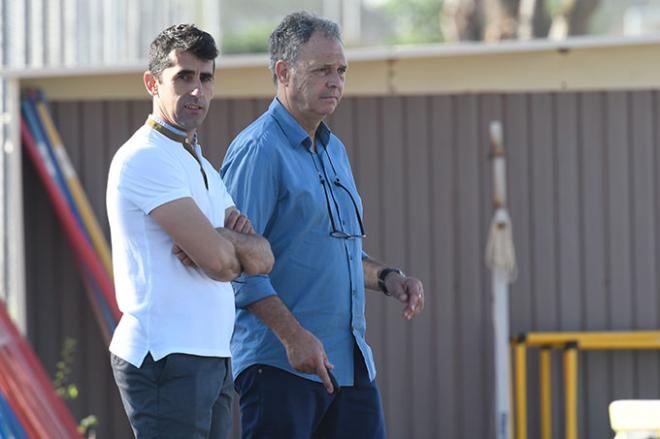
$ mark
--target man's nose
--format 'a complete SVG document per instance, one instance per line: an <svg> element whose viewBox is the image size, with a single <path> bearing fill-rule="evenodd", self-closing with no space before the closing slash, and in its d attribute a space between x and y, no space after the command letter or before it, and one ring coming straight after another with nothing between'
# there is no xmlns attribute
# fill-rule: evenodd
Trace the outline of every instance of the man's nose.
<svg viewBox="0 0 660 439"><path fill-rule="evenodd" d="M339 72L335 72L335 73L330 74L328 78L328 86L334 88L340 87L343 83L343 78Z"/></svg>
<svg viewBox="0 0 660 439"><path fill-rule="evenodd" d="M191 94L195 96L201 96L205 93L202 86L202 82L200 78L196 78L194 82L193 87L191 91Z"/></svg>

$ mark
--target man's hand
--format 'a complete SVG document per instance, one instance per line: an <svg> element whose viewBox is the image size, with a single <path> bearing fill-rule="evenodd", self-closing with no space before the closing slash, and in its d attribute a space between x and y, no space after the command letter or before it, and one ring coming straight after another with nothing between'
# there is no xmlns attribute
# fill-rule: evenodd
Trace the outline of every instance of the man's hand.
<svg viewBox="0 0 660 439"><path fill-rule="evenodd" d="M246 234L254 236L255 232L251 223L247 217L234 208L226 215L224 227L237 232Z"/></svg>
<svg viewBox="0 0 660 439"><path fill-rule="evenodd" d="M224 237L220 236L192 198L184 197L163 204L153 209L148 215L166 232L177 245L171 251L185 264L189 266L196 266L212 279L219 281L228 281L233 279L241 273L241 265L235 251L234 244Z"/></svg>
<svg viewBox="0 0 660 439"><path fill-rule="evenodd" d="M274 257L269 243L264 237L257 235L251 223L246 216L242 214L233 206L226 209L224 227L217 229L218 233L232 242L244 274L251 275L266 274L271 271L274 263Z"/></svg>
<svg viewBox="0 0 660 439"><path fill-rule="evenodd" d="M328 371L334 367L329 361L327 357L322 344L312 333L301 327L294 336L283 342L287 353L287 357L290 364L293 368L301 372L319 375L324 386L329 393L333 393L334 389Z"/></svg>
<svg viewBox="0 0 660 439"><path fill-rule="evenodd" d="M293 315L278 296L269 296L247 306L248 310L255 315L271 329L282 343L285 348L290 365L298 371L318 375L327 391L332 394L334 390L328 371L334 367L329 361L322 344L317 337L300 325Z"/></svg>
<svg viewBox="0 0 660 439"><path fill-rule="evenodd" d="M172 252L185 266L189 267L196 268L197 266L193 260L175 243L172 248Z"/></svg>
<svg viewBox="0 0 660 439"><path fill-rule="evenodd" d="M251 223L247 217L234 208L230 208L225 218L224 228L248 235L254 235L256 234ZM184 252L182 248L175 243L172 249L173 254L186 266L189 267L196 268L197 266L191 258Z"/></svg>
<svg viewBox="0 0 660 439"><path fill-rule="evenodd" d="M424 301L423 285L421 281L413 277L402 276L395 272L391 272L385 279L385 283L387 290L395 298L406 305L403 311L403 317L409 320L423 311Z"/></svg>

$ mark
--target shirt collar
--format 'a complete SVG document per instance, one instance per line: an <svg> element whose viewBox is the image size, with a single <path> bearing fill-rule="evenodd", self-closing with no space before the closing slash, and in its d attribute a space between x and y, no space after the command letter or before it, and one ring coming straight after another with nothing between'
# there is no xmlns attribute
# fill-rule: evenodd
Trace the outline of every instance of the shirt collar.
<svg viewBox="0 0 660 439"><path fill-rule="evenodd" d="M181 143L188 144L187 140L187 133L184 131L168 123L161 118L155 115L151 114L148 117L148 119L154 122L165 130L157 129L157 131L174 141ZM197 146L197 133L193 133L192 146ZM157 128L152 125L153 128Z"/></svg>
<svg viewBox="0 0 660 439"><path fill-rule="evenodd" d="M268 111L276 121L282 130L292 146L297 146L301 144L309 149L311 141L307 132L302 127L275 96L269 107ZM316 131L316 136L326 148L330 139L331 131L325 122L321 121Z"/></svg>

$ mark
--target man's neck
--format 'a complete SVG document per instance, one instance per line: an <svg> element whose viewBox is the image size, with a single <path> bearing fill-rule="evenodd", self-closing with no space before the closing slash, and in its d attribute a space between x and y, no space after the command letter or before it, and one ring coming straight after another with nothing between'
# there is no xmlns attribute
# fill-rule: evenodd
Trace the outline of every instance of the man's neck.
<svg viewBox="0 0 660 439"><path fill-rule="evenodd" d="M301 114L294 111L293 107L282 93L278 93L277 97L280 103L292 116L305 131L309 136L312 142L312 150L315 151L315 138L316 132L322 120L309 120L301 115Z"/></svg>

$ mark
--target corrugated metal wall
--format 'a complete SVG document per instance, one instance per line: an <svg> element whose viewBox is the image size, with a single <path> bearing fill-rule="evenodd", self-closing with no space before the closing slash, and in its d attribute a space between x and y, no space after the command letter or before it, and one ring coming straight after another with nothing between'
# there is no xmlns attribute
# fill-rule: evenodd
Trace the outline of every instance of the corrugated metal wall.
<svg viewBox="0 0 660 439"><path fill-rule="evenodd" d="M511 291L511 331L560 330L647 329L660 327L659 251L660 221L660 154L656 153L660 132L660 94L656 91L346 98L329 123L348 148L358 186L365 203L366 248L372 256L402 268L424 280L428 306L422 316L411 323L400 319L401 307L378 293L368 294L368 336L375 351L390 438L481 438L493 436L492 399L493 387L489 284L491 278L482 261L491 212L487 128L492 119L503 119L508 161L508 188L520 274ZM29 332L41 357L52 372L65 336L79 340L73 379L80 387L81 397L71 405L78 418L93 412L100 420L100 438L127 437L128 431L107 364L107 353L84 296L74 260L30 163L24 165L28 284ZM151 104L146 101L55 103L56 121L96 212L107 231L104 204L106 174L113 152L144 120ZM660 355L652 352L591 352L580 356L580 438L610 438L606 405L616 397L657 398L660 394ZM215 100L201 135L209 160L218 165L231 138L267 107L268 100ZM530 438L539 437L535 357L530 357ZM556 384L554 409L561 419L561 389ZM559 360L554 358L554 384L560 383ZM559 421L555 421L555 438L563 437Z"/></svg>

